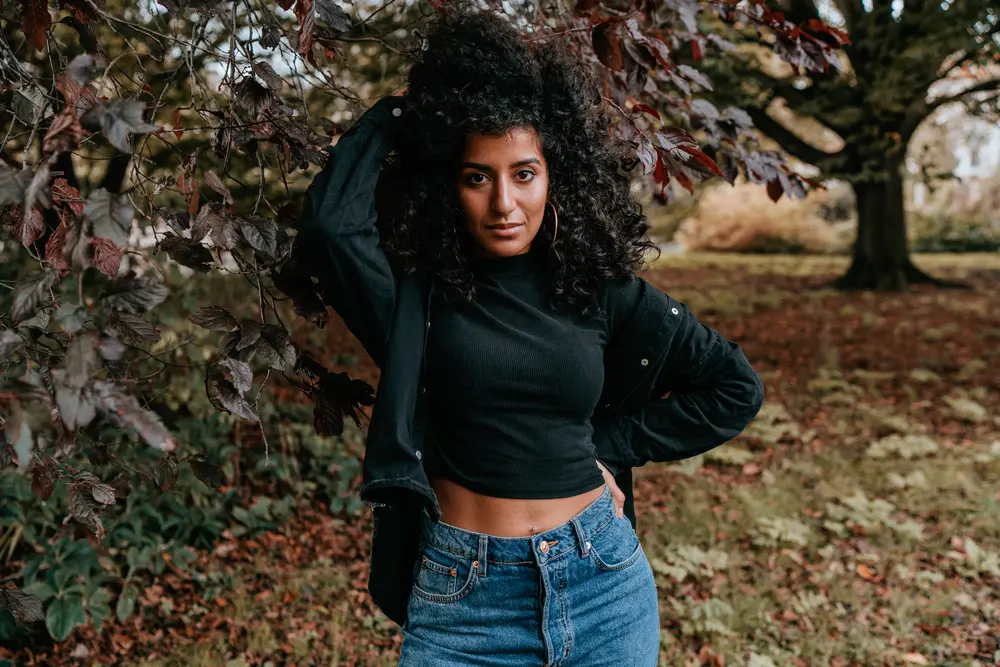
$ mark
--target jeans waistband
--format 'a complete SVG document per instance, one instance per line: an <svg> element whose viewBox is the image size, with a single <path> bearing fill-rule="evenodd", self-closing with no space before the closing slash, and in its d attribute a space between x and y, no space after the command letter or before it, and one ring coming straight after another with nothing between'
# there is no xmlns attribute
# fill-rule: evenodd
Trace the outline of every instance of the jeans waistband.
<svg viewBox="0 0 1000 667"><path fill-rule="evenodd" d="M605 486L603 493L584 509L562 525L532 536L516 537L500 537L466 530L440 521L435 522L425 512L423 518L423 539L429 544L457 555L471 559L481 558L484 551L488 563L505 564L535 562L537 553L544 554L546 560L552 560L569 550L577 549L583 553L589 552L589 539L616 520L627 521L616 517L609 489Z"/></svg>

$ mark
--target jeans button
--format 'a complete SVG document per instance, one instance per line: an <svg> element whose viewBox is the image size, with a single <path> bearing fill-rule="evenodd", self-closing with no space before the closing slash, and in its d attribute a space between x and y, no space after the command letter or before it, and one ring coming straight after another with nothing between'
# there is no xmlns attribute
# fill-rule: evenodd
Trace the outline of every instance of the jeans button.
<svg viewBox="0 0 1000 667"><path fill-rule="evenodd" d="M549 545L547 541L542 541L539 545L539 549L542 554L547 554L549 550Z"/></svg>

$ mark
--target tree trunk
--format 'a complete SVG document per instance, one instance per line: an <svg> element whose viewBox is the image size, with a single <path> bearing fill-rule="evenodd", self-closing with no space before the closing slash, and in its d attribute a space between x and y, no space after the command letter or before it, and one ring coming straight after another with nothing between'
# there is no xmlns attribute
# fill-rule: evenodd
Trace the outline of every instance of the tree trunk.
<svg viewBox="0 0 1000 667"><path fill-rule="evenodd" d="M894 161L887 165L882 180L855 183L853 187L857 202L858 228L851 266L845 274L833 282L834 287L842 289L856 289L902 291L917 283L932 283L939 286L959 286L929 276L915 266L910 259L905 216L903 182L900 163Z"/></svg>

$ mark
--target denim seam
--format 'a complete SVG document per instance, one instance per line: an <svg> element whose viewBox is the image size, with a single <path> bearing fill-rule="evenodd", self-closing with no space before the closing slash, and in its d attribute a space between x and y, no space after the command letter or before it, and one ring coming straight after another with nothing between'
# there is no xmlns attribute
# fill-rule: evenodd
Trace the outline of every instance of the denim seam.
<svg viewBox="0 0 1000 667"><path fill-rule="evenodd" d="M568 586L566 569L564 569L560 578L560 589L559 593L561 616L561 621L563 628L563 633L566 638L566 642L564 645L563 656L559 662L560 665L567 659L573 646L574 640L572 629L569 620L569 615L567 607L566 590ZM570 553L571 549L565 552Z"/></svg>

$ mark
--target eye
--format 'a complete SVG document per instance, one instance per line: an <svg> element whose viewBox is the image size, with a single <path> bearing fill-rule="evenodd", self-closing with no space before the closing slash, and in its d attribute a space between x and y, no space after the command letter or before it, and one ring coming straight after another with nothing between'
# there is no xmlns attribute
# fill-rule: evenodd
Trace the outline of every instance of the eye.
<svg viewBox="0 0 1000 667"><path fill-rule="evenodd" d="M486 182L486 178L485 174L479 173L470 173L465 176L465 180L467 184L474 185L478 185L482 184Z"/></svg>
<svg viewBox="0 0 1000 667"><path fill-rule="evenodd" d="M517 177L521 180L525 181L529 181L533 179L535 175L535 172L529 169L525 169L517 172Z"/></svg>

